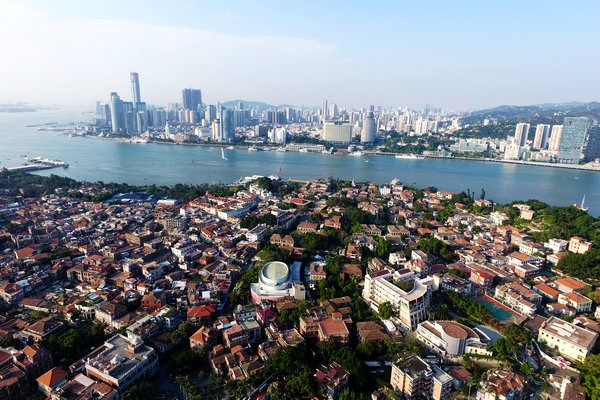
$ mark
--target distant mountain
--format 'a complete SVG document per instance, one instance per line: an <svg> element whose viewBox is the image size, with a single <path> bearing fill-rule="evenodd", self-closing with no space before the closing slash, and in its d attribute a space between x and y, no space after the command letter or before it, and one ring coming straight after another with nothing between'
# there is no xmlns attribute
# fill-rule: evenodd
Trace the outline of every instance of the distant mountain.
<svg viewBox="0 0 600 400"><path fill-rule="evenodd" d="M270 109L277 109L287 107L294 107L296 106L284 104L280 105L274 105L258 101L236 100L229 100L231 101L222 102L221 105L227 108L232 108L237 107L240 102L243 103L244 109L258 108L259 111L264 111Z"/></svg>
<svg viewBox="0 0 600 400"><path fill-rule="evenodd" d="M474 124L483 122L484 119L495 119L501 122L511 123L520 122L540 123L561 124L564 117L587 117L596 120L600 120L600 102L592 102L588 103L576 102L570 102L566 103L553 103L523 106L504 105L490 109L480 110L472 112L461 119L465 123Z"/></svg>

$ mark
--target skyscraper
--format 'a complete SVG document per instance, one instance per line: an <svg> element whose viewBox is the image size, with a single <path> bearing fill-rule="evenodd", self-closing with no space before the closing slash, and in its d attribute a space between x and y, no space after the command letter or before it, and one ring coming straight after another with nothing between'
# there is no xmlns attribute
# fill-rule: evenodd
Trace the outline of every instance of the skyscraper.
<svg viewBox="0 0 600 400"><path fill-rule="evenodd" d="M124 126L124 118L122 101L116 92L112 92L110 96L111 97L110 106L111 121L112 133L122 133Z"/></svg>
<svg viewBox="0 0 600 400"><path fill-rule="evenodd" d="M530 124L528 123L517 123L515 130L515 134L514 136L515 138L514 143L519 145L520 146L525 146L528 138L529 128L530 130Z"/></svg>
<svg viewBox="0 0 600 400"><path fill-rule="evenodd" d="M543 149L547 148L548 144L548 140L550 132L550 125L546 124L537 124L533 145L532 147L535 149Z"/></svg>
<svg viewBox="0 0 600 400"><path fill-rule="evenodd" d="M321 116L323 125L328 118L328 101L326 100L324 100L322 105Z"/></svg>
<svg viewBox="0 0 600 400"><path fill-rule="evenodd" d="M375 141L375 137L377 129L376 122L374 117L373 106L370 106L369 110L366 114L363 123L361 134L361 143L371 143Z"/></svg>
<svg viewBox="0 0 600 400"><path fill-rule="evenodd" d="M575 164L579 163L589 124L589 120L585 117L565 117L563 124L563 131L558 150L557 158L558 162L563 163Z"/></svg>
<svg viewBox="0 0 600 400"><path fill-rule="evenodd" d="M563 125L554 125L552 128L549 143L549 150L554 152L558 152L560 142L562 137L563 129Z"/></svg>
<svg viewBox="0 0 600 400"><path fill-rule="evenodd" d="M328 121L323 124L322 140L329 142L336 143L346 144L351 142L352 138L352 125L338 121Z"/></svg>
<svg viewBox="0 0 600 400"><path fill-rule="evenodd" d="M585 161L593 161L596 159L600 159L600 126L596 125L589 129L588 139L586 147L584 153L584 157Z"/></svg>
<svg viewBox="0 0 600 400"><path fill-rule="evenodd" d="M136 104L141 102L140 91L139 80L139 76L137 72L132 72L131 71L130 76L132 95L132 100L135 108L136 107L137 109Z"/></svg>
<svg viewBox="0 0 600 400"><path fill-rule="evenodd" d="M182 90L182 98L183 108L187 110L192 110L195 112L199 112L199 107L202 103L202 99L201 90L199 89L186 88Z"/></svg>

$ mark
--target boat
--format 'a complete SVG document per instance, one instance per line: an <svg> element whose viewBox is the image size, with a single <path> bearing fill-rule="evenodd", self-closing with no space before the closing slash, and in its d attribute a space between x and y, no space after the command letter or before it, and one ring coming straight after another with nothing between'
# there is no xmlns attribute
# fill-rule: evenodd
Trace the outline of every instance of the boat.
<svg viewBox="0 0 600 400"><path fill-rule="evenodd" d="M414 154L397 154L396 153L395 158L402 159L424 159L425 157L420 155Z"/></svg>
<svg viewBox="0 0 600 400"><path fill-rule="evenodd" d="M325 149L320 152L323 154L333 154L334 150L334 148L332 147L329 149Z"/></svg>
<svg viewBox="0 0 600 400"><path fill-rule="evenodd" d="M276 151L279 152L287 152L287 148L285 147L278 147Z"/></svg>
<svg viewBox="0 0 600 400"><path fill-rule="evenodd" d="M349 153L350 156L353 156L358 157L363 156L363 153L360 151L357 151Z"/></svg>
<svg viewBox="0 0 600 400"><path fill-rule="evenodd" d="M226 150L227 149L230 150L234 150L235 149L234 146L227 146Z"/></svg>
<svg viewBox="0 0 600 400"><path fill-rule="evenodd" d="M253 145L249 147L248 146L248 151L259 151L259 147L258 149L257 147Z"/></svg>
<svg viewBox="0 0 600 400"><path fill-rule="evenodd" d="M580 205L574 204L574 207L585 212L589 211L587 210L589 209L585 207L585 199L586 195L584 194Z"/></svg>
<svg viewBox="0 0 600 400"><path fill-rule="evenodd" d="M221 147L221 156L223 160L227 161L227 158L225 156L223 147Z"/></svg>
<svg viewBox="0 0 600 400"><path fill-rule="evenodd" d="M308 149L303 148L298 151L302 153L307 153L309 152Z"/></svg>

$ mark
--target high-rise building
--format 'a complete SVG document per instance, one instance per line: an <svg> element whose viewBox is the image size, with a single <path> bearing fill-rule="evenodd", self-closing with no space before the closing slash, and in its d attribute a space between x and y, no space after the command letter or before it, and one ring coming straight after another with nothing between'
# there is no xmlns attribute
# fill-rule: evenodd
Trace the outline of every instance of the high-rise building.
<svg viewBox="0 0 600 400"><path fill-rule="evenodd" d="M328 101L326 100L324 100L322 105L321 116L322 121L323 125L328 118Z"/></svg>
<svg viewBox="0 0 600 400"><path fill-rule="evenodd" d="M136 72L132 72L131 71L130 76L132 95L132 100L134 105L136 105L141 102L140 92L139 77L138 73Z"/></svg>
<svg viewBox="0 0 600 400"><path fill-rule="evenodd" d="M210 124L216 119L217 115L217 110L215 106L213 105L207 105L205 112L204 118L207 124Z"/></svg>
<svg viewBox="0 0 600 400"><path fill-rule="evenodd" d="M322 139L329 142L336 143L346 144L351 142L352 136L352 124L344 123L340 121L326 121L323 125Z"/></svg>
<svg viewBox="0 0 600 400"><path fill-rule="evenodd" d="M589 123L588 117L565 117L563 124L563 131L558 150L557 161L561 163L575 164L579 163L582 152Z"/></svg>
<svg viewBox="0 0 600 400"><path fill-rule="evenodd" d="M560 142L562 137L563 129L563 125L554 125L552 128L549 143L549 150L554 152L558 152Z"/></svg>
<svg viewBox="0 0 600 400"><path fill-rule="evenodd" d="M202 99L201 90L199 89L186 88L182 90L182 98L183 108L187 110L193 110L194 112L198 112L200 107L202 103Z"/></svg>
<svg viewBox="0 0 600 400"><path fill-rule="evenodd" d="M590 128L588 136L587 144L584 153L584 157L585 161L593 161L600 158L600 126L596 125Z"/></svg>
<svg viewBox="0 0 600 400"><path fill-rule="evenodd" d="M374 117L373 106L370 106L369 110L366 114L363 124L361 134L361 143L372 143L375 141L375 137L377 130L377 124Z"/></svg>
<svg viewBox="0 0 600 400"><path fill-rule="evenodd" d="M537 149L546 149L548 146L548 140L551 126L547 124L537 124L533 145L532 148Z"/></svg>
<svg viewBox="0 0 600 400"><path fill-rule="evenodd" d="M119 96L116 92L112 92L110 96L111 98L110 107L111 121L111 125L112 133L122 133L124 130L124 122L123 103Z"/></svg>
<svg viewBox="0 0 600 400"><path fill-rule="evenodd" d="M514 143L519 145L520 146L525 146L528 138L529 128L530 130L530 124L528 123L517 123L515 130L515 136Z"/></svg>

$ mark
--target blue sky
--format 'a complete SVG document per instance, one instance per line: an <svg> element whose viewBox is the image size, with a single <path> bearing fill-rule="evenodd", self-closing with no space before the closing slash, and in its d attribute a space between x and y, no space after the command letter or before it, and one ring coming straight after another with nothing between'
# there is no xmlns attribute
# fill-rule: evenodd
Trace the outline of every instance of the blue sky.
<svg viewBox="0 0 600 400"><path fill-rule="evenodd" d="M205 102L244 98L280 104L316 105L326 98L343 106L360 107L370 105L419 107L427 103L452 109L471 109L510 104L597 100L600 91L599 58L600 31L597 27L600 2L516 1L489 2L473 1L255 1L55 1L20 1L0 0L0 43L7 62L0 63L0 76L8 77L0 82L0 102L15 101L72 104L84 104L108 98L110 91L118 91L124 99L131 98L127 73L139 71L143 99L156 104L179 100L181 87L201 87Z"/></svg>

